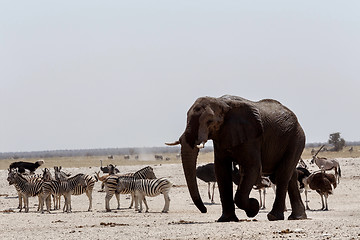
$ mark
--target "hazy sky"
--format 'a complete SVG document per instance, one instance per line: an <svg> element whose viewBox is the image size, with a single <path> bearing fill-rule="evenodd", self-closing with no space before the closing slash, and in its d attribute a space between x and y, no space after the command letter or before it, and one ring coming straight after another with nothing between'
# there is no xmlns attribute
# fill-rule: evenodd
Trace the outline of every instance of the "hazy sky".
<svg viewBox="0 0 360 240"><path fill-rule="evenodd" d="M46 1L0 1L0 152L119 147L142 147L163 146L164 142L177 140L185 128L187 110L200 95L217 97L227 94L237 95L255 101L265 98L277 99L296 113L307 137L307 142L326 142L330 133L339 132L344 139L350 141L360 140L359 126L360 122L359 100L360 80L360 1L211 1L207 0L119 1Z"/></svg>

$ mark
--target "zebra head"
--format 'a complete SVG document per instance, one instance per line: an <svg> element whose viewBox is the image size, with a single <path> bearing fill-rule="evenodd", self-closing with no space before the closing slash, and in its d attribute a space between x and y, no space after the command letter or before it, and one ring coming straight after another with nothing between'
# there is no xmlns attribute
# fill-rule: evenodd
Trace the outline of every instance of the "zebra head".
<svg viewBox="0 0 360 240"><path fill-rule="evenodd" d="M9 185L11 185L15 183L15 178L16 170L14 169L8 169L8 175L7 180L9 183Z"/></svg>
<svg viewBox="0 0 360 240"><path fill-rule="evenodd" d="M52 176L49 169L47 168L46 167L43 171L43 173L42 180L44 181L48 181L52 180Z"/></svg>

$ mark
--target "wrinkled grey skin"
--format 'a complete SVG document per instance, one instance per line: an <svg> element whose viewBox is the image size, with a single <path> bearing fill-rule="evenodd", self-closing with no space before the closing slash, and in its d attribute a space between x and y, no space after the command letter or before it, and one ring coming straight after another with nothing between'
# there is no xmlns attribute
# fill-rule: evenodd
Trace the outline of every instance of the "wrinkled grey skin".
<svg viewBox="0 0 360 240"><path fill-rule="evenodd" d="M238 221L235 211L235 204L241 209L245 210L248 217L255 217L259 210L259 204L257 200L249 197L250 191L261 175L271 176L277 186L275 199L272 209L268 214L268 220L284 220L285 194L288 190L292 209L289 219L306 219L306 215L304 206L297 185L297 174L295 170L305 144L305 135L294 113L277 101L268 99L254 102L235 96L224 96L219 98L205 97L197 99L187 113L187 127L177 143L181 144L182 163L189 191L193 202L203 214L207 211L199 194L196 178L196 167L198 152L201 144L209 140L213 140L215 160L215 171L219 189L222 206L222 215L218 220L219 222ZM233 199L233 188L231 174L233 162L238 163L243 170L244 175Z"/></svg>

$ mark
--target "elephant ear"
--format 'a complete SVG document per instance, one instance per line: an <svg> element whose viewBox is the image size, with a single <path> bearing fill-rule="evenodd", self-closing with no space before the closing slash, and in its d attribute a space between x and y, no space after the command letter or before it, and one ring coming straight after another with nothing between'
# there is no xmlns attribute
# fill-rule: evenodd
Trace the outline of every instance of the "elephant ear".
<svg viewBox="0 0 360 240"><path fill-rule="evenodd" d="M233 147L238 145L249 141L254 140L259 137L263 134L263 125L261 119L260 113L256 107L250 104L246 103L241 103L232 108L226 113L223 124L220 130L220 140L222 145Z"/></svg>

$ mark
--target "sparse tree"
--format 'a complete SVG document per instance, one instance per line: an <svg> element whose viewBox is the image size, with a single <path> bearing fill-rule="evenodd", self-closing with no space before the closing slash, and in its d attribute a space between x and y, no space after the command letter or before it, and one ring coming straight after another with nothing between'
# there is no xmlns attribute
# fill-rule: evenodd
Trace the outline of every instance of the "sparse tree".
<svg viewBox="0 0 360 240"><path fill-rule="evenodd" d="M338 132L330 134L329 138L328 143L334 146L333 150L336 151L341 151L345 145L345 141L344 139L340 137L340 132Z"/></svg>

